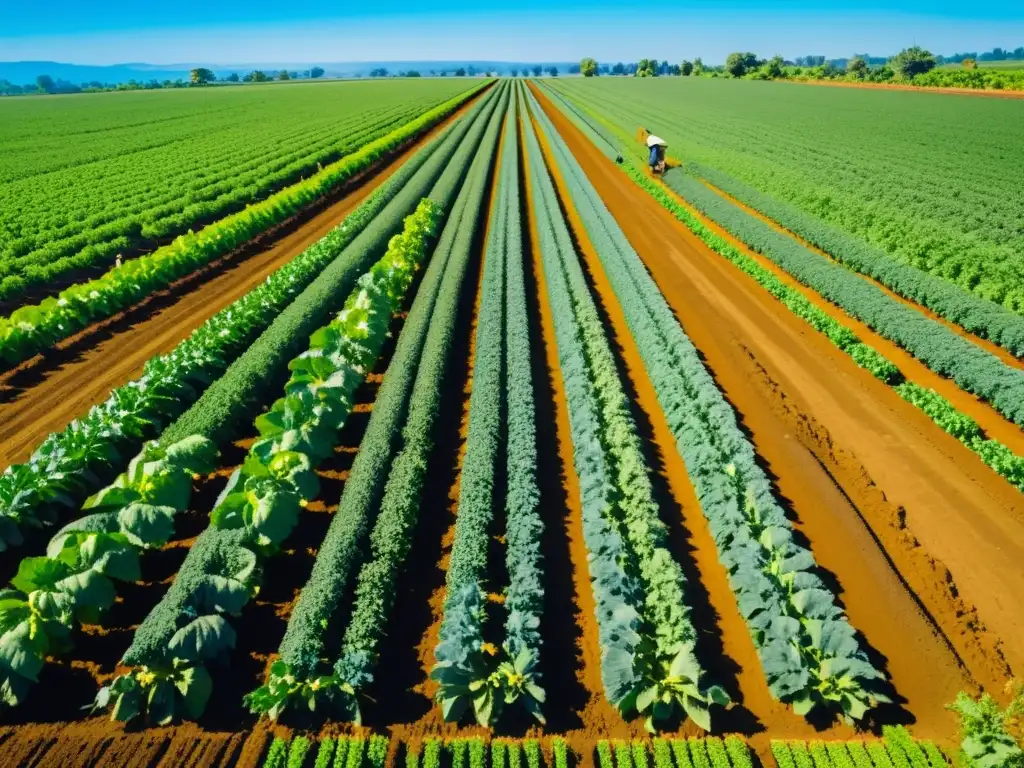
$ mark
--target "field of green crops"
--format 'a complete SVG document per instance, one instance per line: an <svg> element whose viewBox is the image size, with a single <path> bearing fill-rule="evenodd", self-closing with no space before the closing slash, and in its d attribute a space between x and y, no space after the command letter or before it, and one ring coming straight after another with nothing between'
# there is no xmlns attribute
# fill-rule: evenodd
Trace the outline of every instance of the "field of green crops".
<svg viewBox="0 0 1024 768"><path fill-rule="evenodd" d="M706 167L852 235L899 261L943 278L1015 311L1024 312L1024 185L1006 169L1024 166L1024 101L955 98L916 93L797 87L785 83L715 82L697 78L661 78L636 82L615 78L552 81L552 87L596 111L631 137L642 124L669 142L669 155Z"/></svg>
<svg viewBox="0 0 1024 768"><path fill-rule="evenodd" d="M996 718L973 703L985 691L1008 701L1018 644L971 603L980 588L958 592L961 574L985 552L966 520L955 576L910 529L902 494L917 478L877 484L855 454L866 445L903 462L929 450L1007 517L995 535L1011 556L1021 539L1011 510L1024 486L1016 433L1024 424L1024 324L1008 282L1018 242L991 226L1016 227L1020 193L996 177L1005 136L990 123L974 163L956 155L959 124L926 105L878 94L899 121L879 133L902 165L867 151L859 93L835 90L842 115L800 122L794 106L829 90L741 83L574 83L461 82L350 84L175 92L149 134L191 174L174 132L212 126L206 164L226 187L250 188L224 146L256 156L282 125L295 162L325 166L300 182L266 181L262 200L78 286L0 319L0 410L34 446L0 476L0 729L0 763L44 765L234 765L279 768L947 768L957 743L957 718ZM380 183L332 204L340 213L244 289L212 294L204 321L174 327L132 371L93 329L328 196L367 171ZM56 157L3 161L11 185L97 169L142 189L106 144ZM79 129L119 135L151 112L100 96ZM927 221L983 250L914 260L902 253ZM655 179L633 134L640 123L666 137L684 162ZM71 412L41 394L98 376L110 393ZM963 741L986 758L968 768L1001 768L1023 754L1005 739ZM1000 205L976 211L989 225L957 219L982 183L1003 183ZM47 121L40 111L4 131L43 141ZM263 109L277 116L237 147L230 138ZM996 566L980 575L1003 598L1018 576ZM971 286L946 273L952 259L985 265ZM964 196L941 195L924 181L954 176L964 175ZM947 152L907 139L905 126L917 120ZM923 374L949 383L952 400L917 382ZM818 246L826 255L736 203L735 198ZM846 425L859 420L879 425L866 438ZM892 183L898 168L915 175L917 187ZM323 114L322 95L352 96ZM996 284L1001 304L983 297Z"/></svg>
<svg viewBox="0 0 1024 768"><path fill-rule="evenodd" d="M0 106L0 207L5 213L0 222L0 301L14 302L26 288L39 288L75 269L112 266L116 255L164 241L237 210L347 154L468 88L464 80L436 80L378 83L326 83L149 92L117 93L58 99L5 99Z"/></svg>

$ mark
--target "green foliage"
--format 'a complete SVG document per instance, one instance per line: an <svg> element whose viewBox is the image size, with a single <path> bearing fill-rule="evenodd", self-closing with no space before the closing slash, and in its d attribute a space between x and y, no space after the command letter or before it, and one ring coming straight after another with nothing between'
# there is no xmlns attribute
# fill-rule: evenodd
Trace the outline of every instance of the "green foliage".
<svg viewBox="0 0 1024 768"><path fill-rule="evenodd" d="M285 762L287 758L288 750L288 741L280 737L274 737L263 764L263 768L285 768Z"/></svg>
<svg viewBox="0 0 1024 768"><path fill-rule="evenodd" d="M805 715L817 707L828 707L849 720L861 720L869 708L888 699L882 691L885 678L870 663L834 596L817 574L813 554L794 541L791 524L772 492L771 483L756 460L753 448L737 425L735 412L725 400L649 273L546 116L538 109L533 110L545 130L578 211L621 306L702 506L738 605L754 641L773 697L792 704L797 713ZM707 703L725 703L724 693L709 688L698 723L707 728ZM668 670L673 681L694 661ZM647 176L635 171L647 189L658 188ZM682 674L683 678L696 682L694 675Z"/></svg>
<svg viewBox="0 0 1024 768"><path fill-rule="evenodd" d="M349 744L345 759L345 768L363 768L364 755L366 751L367 743L365 738L359 737L353 737L349 740Z"/></svg>
<svg viewBox="0 0 1024 768"><path fill-rule="evenodd" d="M847 743L847 750L851 757L856 768L873 768L873 764L869 755L863 743L852 741Z"/></svg>
<svg viewBox="0 0 1024 768"><path fill-rule="evenodd" d="M583 77L593 77L598 75L598 62L592 58L583 58L580 64L580 72Z"/></svg>
<svg viewBox="0 0 1024 768"><path fill-rule="evenodd" d="M522 751L520 741L512 741L507 743L507 751L509 768L522 768Z"/></svg>
<svg viewBox="0 0 1024 768"><path fill-rule="evenodd" d="M753 768L753 764L750 753L750 749L740 737L732 735L725 738L725 746L732 764L733 768Z"/></svg>
<svg viewBox="0 0 1024 768"><path fill-rule="evenodd" d="M771 740L771 752L776 761L778 768L796 768L796 764L793 755L787 742L776 740Z"/></svg>
<svg viewBox="0 0 1024 768"><path fill-rule="evenodd" d="M471 707L479 724L494 725L507 705L518 703L540 721L544 695L536 670L540 646L539 622L543 599L539 542L542 526L537 507L535 424L522 263L515 106L513 102L506 116L506 128L492 225L486 250L477 331L467 446L461 474L457 522L446 579L446 602L432 677L441 683L437 696L447 720L457 720ZM503 422L506 426L506 534L508 570L511 576L504 605L507 612L507 640L495 654L483 639L484 608L482 591L493 520L496 472Z"/></svg>
<svg viewBox="0 0 1024 768"><path fill-rule="evenodd" d="M185 410L272 322L343 250L376 217L439 146L439 138L414 155L390 179L333 230L269 276L267 280L203 324L169 353L148 360L142 377L114 390L106 401L90 410L87 416L72 422L64 431L51 434L34 453L28 464L12 466L0 479L0 547L18 542L20 534L7 523L35 525L54 520L56 511L98 489L113 467L121 463L124 450L136 450L144 439L155 437L166 424Z"/></svg>
<svg viewBox="0 0 1024 768"><path fill-rule="evenodd" d="M359 692L372 678L378 643L386 629L386 621L394 604L396 578L413 543L422 489L433 444L432 434L444 387L450 350L456 336L455 325L490 165L494 154L506 102L504 95L488 118L481 146L434 257L447 262L409 399L402 439L390 467L380 500L378 517L369 537L369 553L357 579L353 609L334 668L334 674ZM358 723L359 709L355 697L347 697L342 703L347 715ZM346 499L356 472L355 467L343 494L340 514L345 514Z"/></svg>
<svg viewBox="0 0 1024 768"><path fill-rule="evenodd" d="M487 768L486 763L486 744L481 738L477 737L469 739L469 768Z"/></svg>
<svg viewBox="0 0 1024 768"><path fill-rule="evenodd" d="M930 768L928 757L922 747L914 740L903 726L883 726L883 736L888 752L892 756L894 764L899 768Z"/></svg>
<svg viewBox="0 0 1024 768"><path fill-rule="evenodd" d="M729 755L723 742L719 737L709 737L705 739L705 745L712 768L730 768L730 762Z"/></svg>
<svg viewBox="0 0 1024 768"><path fill-rule="evenodd" d="M128 719L139 713L139 707L123 708L122 700L135 700L146 690L163 685L172 704L179 700L169 685L177 677L200 669L205 679L210 679L202 665L234 647L234 632L223 614L238 614L258 585L260 561L288 537L303 503L303 495L316 491L311 471L331 450L348 409L355 381L365 376L377 357L392 314L411 281L412 273L423 258L440 216L435 204L424 199L406 222L406 231L392 239L384 255L359 283L336 321L311 336L310 345L327 356L332 370L312 369L296 359L287 398L300 403L295 414L273 425L267 415L256 418L262 436L215 503L210 526L192 547L167 595L144 620L123 660L131 669L97 694L98 707L113 702L115 718ZM328 690L343 686L344 682L328 676L311 681L297 680L285 661L276 662L271 682L246 698L249 706L257 711L276 714L293 698L301 698L311 710L321 687ZM323 448L308 425L327 422L331 427L320 431ZM194 718L203 711L205 700L184 712ZM378 307L381 322L369 322L369 309ZM349 392L344 402L336 396L338 386ZM178 687L182 699L189 694ZM344 373L340 382L334 370ZM151 698L148 710L153 718Z"/></svg>
<svg viewBox="0 0 1024 768"><path fill-rule="evenodd" d="M632 753L628 742L620 740L616 740L613 744L615 760L615 768L642 768L639 766L634 766L633 762Z"/></svg>
<svg viewBox="0 0 1024 768"><path fill-rule="evenodd" d="M506 768L507 745L504 741L496 740L491 742L491 762L492 768Z"/></svg>
<svg viewBox="0 0 1024 768"><path fill-rule="evenodd" d="M873 278L900 295L926 306L930 310L970 332L991 340L1017 356L1024 355L1024 318L1007 309L968 292L942 278L895 260L883 251L787 203L778 201L766 194L718 170L692 161L686 165L688 171L708 181L745 204L754 208L827 253L844 265Z"/></svg>
<svg viewBox="0 0 1024 768"><path fill-rule="evenodd" d="M287 764L287 768L302 768L311 745L309 738L305 736L299 736L292 740L288 753Z"/></svg>
<svg viewBox="0 0 1024 768"><path fill-rule="evenodd" d="M466 756L468 743L466 739L458 738L448 740L447 745L451 758L451 768L466 768Z"/></svg>
<svg viewBox="0 0 1024 768"><path fill-rule="evenodd" d="M786 285L765 268L704 226L700 221L641 173L627 165L626 172L707 244L710 248L730 261L754 279L793 312L825 335L859 365L884 382L893 386L899 395L923 410L943 429L959 439L997 473L1019 488L1024 489L1024 460L998 441L987 439L973 421L936 393L904 380L901 372L890 361L875 350L862 343L852 331L812 304L798 291ZM580 122L581 113L569 111L568 116L582 128L587 124ZM559 105L571 111L572 106L562 100ZM966 296L977 304L986 303ZM1001 327L1010 328L1020 320ZM1013 337L1006 334L1004 341ZM716 176L716 184L722 180ZM1012 314L999 310L1004 315Z"/></svg>
<svg viewBox="0 0 1024 768"><path fill-rule="evenodd" d="M615 768L615 764L613 759L611 747L608 741L602 740L598 742L597 748L599 768Z"/></svg>
<svg viewBox="0 0 1024 768"><path fill-rule="evenodd" d="M186 207L176 223L172 217L155 231L146 207L129 219L118 222L117 226L124 234L107 243L99 236L91 247L95 255L74 265L78 267L110 263L116 254L143 240L179 233L174 242L147 255L124 262L97 279L72 286L40 304L19 308L8 318L0 318L0 360L9 367L46 349L90 324L110 316L228 252L289 217L432 126L459 107L478 88L451 99L398 127L385 122L385 131L364 117L344 130L356 131L357 141L348 146L355 151L336 160L307 179L293 184L263 200L249 205L258 189L267 190L298 175L293 167L285 176L256 177L256 189L233 178L221 183L221 189L209 203ZM86 244L79 236L44 250L47 261L69 256ZM193 234L190 226L233 210L239 210ZM42 283L70 267L64 265L63 270L43 269ZM178 192L172 199L180 205L195 197ZM189 162L194 162L196 148L190 143ZM237 170L233 164L228 167L233 175ZM20 282L19 292L25 289L25 282Z"/></svg>
<svg viewBox="0 0 1024 768"><path fill-rule="evenodd" d="M669 142L672 156L715 169L888 257L889 261L907 265L1020 315L1024 309L1024 277L1017 267L1024 255L1024 242L1016 228L1020 218L1019 184L1002 170L1024 165L1024 150L1006 114L1014 105L999 99L927 99L913 93L884 93L861 89L802 88L787 89L739 87L726 92L716 84L685 78L664 78L640 92L618 77L585 82L581 80L545 81L543 87L559 91L631 137L638 125L648 125ZM870 74L872 80L884 81L888 70ZM923 82L941 73L935 71L916 79ZM844 254L824 248L839 259ZM1024 87L1024 73L1015 87Z"/></svg>
<svg viewBox="0 0 1024 768"><path fill-rule="evenodd" d="M389 748L389 738L378 734L371 736L368 744L367 757L369 768L384 768L386 761ZM470 768L475 768L472 764Z"/></svg>
<svg viewBox="0 0 1024 768"><path fill-rule="evenodd" d="M687 740L691 760L694 768L712 768L708 753L707 754L706 743L703 739L697 739L691 738Z"/></svg>
<svg viewBox="0 0 1024 768"><path fill-rule="evenodd" d="M570 762L569 748L567 742L561 737L556 736L552 738L552 748L554 765L553 768L570 768ZM503 768L495 763L492 768ZM670 765L664 768L672 768ZM662 768L661 765L656 768Z"/></svg>
<svg viewBox="0 0 1024 768"><path fill-rule="evenodd" d="M797 768L815 768L813 759L809 751L806 743L796 742L790 742L790 748L796 767Z"/></svg>
<svg viewBox="0 0 1024 768"><path fill-rule="evenodd" d="M11 586L0 599L0 653L5 661L0 666L0 700L8 706L20 705L48 658L56 657L70 649L70 635L78 623L97 623L116 600L116 581L133 582L141 580L140 557L147 550L161 547L173 536L175 516L189 508L193 477L214 471L217 448L205 438L187 438L165 449L149 442L115 481L84 502L84 516L62 528L50 541L44 556L22 558Z"/></svg>
<svg viewBox="0 0 1024 768"><path fill-rule="evenodd" d="M931 53L917 46L914 46L903 50L895 56L888 62L888 66L906 80L912 80L918 75L924 74L936 67L937 61Z"/></svg>
<svg viewBox="0 0 1024 768"><path fill-rule="evenodd" d="M339 737L333 764L333 768L343 768L346 764L348 752L352 741L349 737Z"/></svg>
<svg viewBox="0 0 1024 768"><path fill-rule="evenodd" d="M756 55L752 53L733 52L726 57L725 71L733 77L738 78L742 77L750 71L756 68L759 63Z"/></svg>
<svg viewBox="0 0 1024 768"><path fill-rule="evenodd" d="M834 768L856 768L855 764L849 751L846 744L842 742L827 742L825 745L828 759Z"/></svg>
<svg viewBox="0 0 1024 768"><path fill-rule="evenodd" d="M727 703L725 691L702 682L703 671L694 654L696 632L690 620L683 573L669 551L665 524L660 520L641 446L611 349L559 207L554 187L545 170L539 144L530 122L526 123L526 139L540 235L540 248L572 426L575 466L581 482L584 539L590 554L590 575L597 611L602 649L602 675L607 699L625 714L635 711L645 716L648 730L678 712L693 719L701 728L710 729L709 705ZM556 152L567 151L530 95L533 112ZM595 211L589 199L579 199L577 207L585 221ZM607 238L592 237L599 254L608 249ZM627 572L620 561L632 564Z"/></svg>
<svg viewBox="0 0 1024 768"><path fill-rule="evenodd" d="M335 753L336 743L335 739L328 737L320 741L313 768L331 768L331 763ZM406 768L416 768L414 765Z"/></svg>
<svg viewBox="0 0 1024 768"><path fill-rule="evenodd" d="M429 738L424 741L424 751L423 768L440 768L441 742L437 739Z"/></svg>
<svg viewBox="0 0 1024 768"><path fill-rule="evenodd" d="M634 768L649 768L650 764L646 745L643 741L637 740L632 742L631 749Z"/></svg>
<svg viewBox="0 0 1024 768"><path fill-rule="evenodd" d="M833 768L833 766L824 742L815 740L810 742L809 747L809 751L815 768Z"/></svg>
<svg viewBox="0 0 1024 768"><path fill-rule="evenodd" d="M961 749L966 764L972 768L1021 768L1024 764L1024 751L1009 729L1012 723L1017 722L1024 716L1024 685L1017 690L1012 702L1004 709L987 693L976 701L962 691L949 707L961 717Z"/></svg>

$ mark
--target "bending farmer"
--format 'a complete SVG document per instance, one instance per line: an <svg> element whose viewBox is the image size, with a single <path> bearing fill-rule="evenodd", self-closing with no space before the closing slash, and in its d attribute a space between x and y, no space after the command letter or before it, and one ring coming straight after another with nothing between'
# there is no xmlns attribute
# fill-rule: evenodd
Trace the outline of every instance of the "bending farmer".
<svg viewBox="0 0 1024 768"><path fill-rule="evenodd" d="M649 150L649 165L654 173L664 173L665 169L665 156L667 144L663 139L654 135L647 131L646 143Z"/></svg>

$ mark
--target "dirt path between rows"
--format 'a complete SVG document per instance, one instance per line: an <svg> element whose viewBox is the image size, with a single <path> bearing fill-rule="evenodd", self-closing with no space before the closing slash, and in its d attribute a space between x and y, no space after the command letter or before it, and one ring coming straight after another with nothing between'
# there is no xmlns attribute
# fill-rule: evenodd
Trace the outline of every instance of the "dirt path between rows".
<svg viewBox="0 0 1024 768"><path fill-rule="evenodd" d="M754 283L706 247L599 152L541 94L534 91L626 235L644 261L739 415L819 560L837 578L847 610L872 647L887 657L897 689L920 722L919 735L950 736L954 723L941 708L947 700L927 701L940 690L954 692L964 678L955 654L945 651L925 620L929 614L979 683L996 689L1005 672L985 623L999 634L1011 662L1024 663L1020 598L1024 584L1024 533L1020 494L982 465L965 447L938 430L926 417L867 374ZM956 589L946 582L943 563L950 568ZM946 662L932 667L937 656Z"/></svg>
<svg viewBox="0 0 1024 768"><path fill-rule="evenodd" d="M150 357L169 352L203 322L259 285L267 276L327 234L393 174L417 150L474 105L475 97L346 195L251 256L225 264L201 284L194 284L185 292L167 291L173 296L156 296L139 311L131 310L61 344L55 354L0 376L0 468L25 460L50 432L64 428L70 421L87 413L91 406L104 400L112 389L139 376Z"/></svg>

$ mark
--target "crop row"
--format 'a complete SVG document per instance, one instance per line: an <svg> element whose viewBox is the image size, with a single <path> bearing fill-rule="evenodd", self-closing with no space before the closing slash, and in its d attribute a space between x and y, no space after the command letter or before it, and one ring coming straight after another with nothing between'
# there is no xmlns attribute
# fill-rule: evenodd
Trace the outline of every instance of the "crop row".
<svg viewBox="0 0 1024 768"><path fill-rule="evenodd" d="M288 218L440 121L457 108L472 94L468 93L452 99L325 168L307 180L299 182L240 212L228 216L195 233L181 236L170 244L112 269L99 278L69 288L37 305L18 308L7 318L0 318L0 361L7 366L13 366L45 350L91 324L108 317L213 260L222 256Z"/></svg>
<svg viewBox="0 0 1024 768"><path fill-rule="evenodd" d="M938 315L970 332L986 338L1003 347L1018 357L1024 357L1024 317L965 290L941 278L892 259L883 251L784 202L780 202L716 169L692 161L686 165L687 172L705 180L768 217L830 255L845 266L871 277L899 295L919 303Z"/></svg>
<svg viewBox="0 0 1024 768"><path fill-rule="evenodd" d="M600 632L603 683L608 700L627 716L635 711L646 716L648 728L678 712L710 730L710 705L729 702L724 690L703 681L705 673L695 655L696 631L692 623L683 572L668 548L667 531L655 502L649 473L615 361L565 222L532 124L527 118L525 125L530 174L543 270L552 313L572 433L574 462L581 486L584 537L591 556L588 561Z"/></svg>
<svg viewBox="0 0 1024 768"><path fill-rule="evenodd" d="M240 209L332 163L463 91L464 87L423 82L402 88L347 85L328 87L306 103L290 104L296 94L279 91L251 99L241 93L150 99L129 113L104 121L104 103L74 105L58 115L36 134L26 133L16 145L23 178L0 183L0 200L22 203L20 210L0 223L0 299L16 299L26 288L37 287L71 270L113 263L114 255L158 239L185 233ZM178 101L193 102L190 112L177 115ZM68 120L68 115L77 113L91 126ZM164 120L139 122L146 114L160 115ZM13 133L21 132L26 123L14 121ZM33 152L50 143L50 152ZM64 168L52 168L63 159Z"/></svg>
<svg viewBox="0 0 1024 768"><path fill-rule="evenodd" d="M807 742L775 740L771 741L771 751L779 768L947 768L949 762L933 742L915 740L904 727L884 726L882 740L864 741L857 740L828 742L818 741Z"/></svg>
<svg viewBox="0 0 1024 768"><path fill-rule="evenodd" d="M359 695L372 680L378 641L385 630L395 596L394 581L412 543L433 431L475 231L508 92L491 95L492 111L482 114L463 150L471 154L480 146L472 163L461 154L461 167L469 169L401 334L339 504L316 558L313 570L294 607L280 649L280 658L272 665L266 684L246 697L251 710L276 717L289 706L327 703L338 717L360 720ZM452 197L455 186L447 185L431 194ZM347 622L339 609L351 600L352 610Z"/></svg>
<svg viewBox="0 0 1024 768"><path fill-rule="evenodd" d="M395 225L428 188L429 179L406 191L418 170L437 153L430 166L438 170L450 157L466 125L459 122L413 156L394 176L332 231L268 277L264 283L215 315L167 354L151 359L140 378L115 389L107 400L60 432L49 435L26 463L9 467L0 477L0 542L3 548L21 543L25 530L54 523L62 508L75 507L84 497L99 489L127 460L121 456L134 451L197 401L208 386L223 375L240 355L257 364L266 355L282 362L298 352L292 345L279 354L273 354L281 339L302 338L323 322L336 291L348 292L356 276L368 266L368 253L380 247L396 230ZM240 362L236 369L245 379L262 369ZM228 386L228 402L234 395Z"/></svg>
<svg viewBox="0 0 1024 768"><path fill-rule="evenodd" d="M881 335L905 349L934 371L955 381L957 385L987 401L1008 419L1024 427L1024 371L1012 367L942 325L894 299L877 287L861 279L844 267L831 262L749 214L710 190L698 181L676 169L665 174L665 183L699 211L756 251L763 254L784 271Z"/></svg>
<svg viewBox="0 0 1024 768"><path fill-rule="evenodd" d="M881 688L885 678L869 661L831 590L819 576L813 554L794 540L792 526L772 492L771 483L758 464L753 447L738 427L736 414L724 398L655 283L548 118L534 101L534 112L550 144L573 201L624 314L700 502L740 610L747 624L773 697L791 704L803 716L820 706L835 709L848 718L860 721L871 707L888 700Z"/></svg>
<svg viewBox="0 0 1024 768"><path fill-rule="evenodd" d="M496 200L485 254L472 379L467 444L461 475L454 539L446 577L446 596L432 677L441 684L437 696L446 720L457 722L470 710L480 725L491 726L499 721L506 705L520 704L543 724L542 703L545 699L538 670L541 643L540 618L543 600L540 542L543 524L539 514L535 412L532 385L520 215L517 105L513 100L506 117ZM487 643L485 601L491 536L504 534L509 582L503 603L506 619L503 643ZM495 509L501 499L505 502L504 531L495 525ZM499 466L505 466L505 488L499 488Z"/></svg>
<svg viewBox="0 0 1024 768"><path fill-rule="evenodd" d="M629 160L622 166L627 175L692 231L711 249L731 262L751 277L795 314L824 335L859 366L893 388L898 395L925 413L941 428L978 455L984 463L1019 489L1024 490L1024 457L1017 456L1004 444L987 436L977 423L936 392L908 381L897 366L873 348L863 343L852 330L813 304L798 290L786 284L766 268L702 224L698 217L675 199ZM610 158L623 160L613 139L591 115L581 111L551 92L559 109Z"/></svg>

